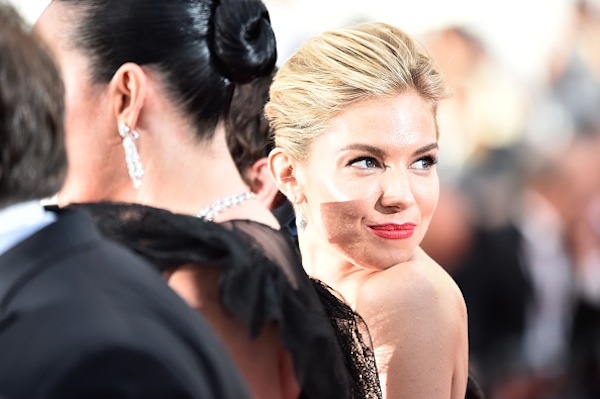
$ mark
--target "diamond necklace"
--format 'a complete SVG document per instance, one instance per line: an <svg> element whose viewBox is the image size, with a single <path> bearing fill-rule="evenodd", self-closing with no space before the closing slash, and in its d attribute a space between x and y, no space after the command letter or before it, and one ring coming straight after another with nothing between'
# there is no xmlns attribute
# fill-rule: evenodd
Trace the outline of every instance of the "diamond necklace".
<svg viewBox="0 0 600 399"><path fill-rule="evenodd" d="M244 192L220 199L203 209L194 216L201 218L207 221L212 221L216 217L222 212L226 210L231 208L236 207L242 204L246 201L250 199L257 198L255 194L251 192Z"/></svg>

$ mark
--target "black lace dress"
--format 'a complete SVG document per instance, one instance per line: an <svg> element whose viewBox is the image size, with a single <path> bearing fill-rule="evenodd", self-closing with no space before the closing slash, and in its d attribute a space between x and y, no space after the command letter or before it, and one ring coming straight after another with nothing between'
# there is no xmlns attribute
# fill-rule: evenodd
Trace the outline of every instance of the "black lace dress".
<svg viewBox="0 0 600 399"><path fill-rule="evenodd" d="M300 263L296 248L287 236L267 226L255 222L239 220L217 224L151 207L131 204L99 203L70 205L89 213L106 236L125 245L152 263L162 272L187 264L219 266L219 297L224 308L243 324L251 337L256 337L267 322L276 321L281 341L292 357L297 378L302 388L302 398L381 398L381 393L370 338L364 321L355 313L325 284L308 278Z"/></svg>

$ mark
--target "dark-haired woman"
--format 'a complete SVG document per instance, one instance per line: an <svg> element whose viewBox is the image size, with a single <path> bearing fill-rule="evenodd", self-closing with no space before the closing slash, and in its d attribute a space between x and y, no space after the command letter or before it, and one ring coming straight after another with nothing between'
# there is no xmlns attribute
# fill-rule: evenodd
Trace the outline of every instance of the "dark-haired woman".
<svg viewBox="0 0 600 399"><path fill-rule="evenodd" d="M67 149L70 163L66 183L57 197L61 206L78 203L93 214L103 232L129 246L158 266L175 290L206 317L226 345L254 395L259 398L330 397L379 397L379 389L369 345L350 333L345 345L339 345L327 317L338 317L323 310L288 241L278 231L279 226L272 214L249 193L227 149L222 121L226 115L234 85L270 73L276 61L275 41L265 6L258 0L193 1L189 0L54 0L41 16L35 29L48 43L62 69L67 95ZM341 330L356 331L353 318ZM345 363L341 348L355 357Z"/></svg>

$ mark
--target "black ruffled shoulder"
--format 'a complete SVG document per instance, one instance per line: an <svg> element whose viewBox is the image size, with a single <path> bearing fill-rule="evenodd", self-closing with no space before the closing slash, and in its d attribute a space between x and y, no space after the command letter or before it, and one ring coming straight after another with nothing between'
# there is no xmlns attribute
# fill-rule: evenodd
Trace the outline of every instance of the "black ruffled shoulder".
<svg viewBox="0 0 600 399"><path fill-rule="evenodd" d="M178 267L183 264L216 265L220 267L219 288L221 303L247 330L251 337L257 336L268 321L276 321L279 326L280 339L292 357L298 380L302 384L302 398L381 398L381 393L370 338L363 320L338 298L331 289L318 281L309 279L301 266L295 246L287 236L269 227L255 222L238 220L218 224L156 208L133 204L97 203L70 205L90 214L104 235L125 245L163 271Z"/></svg>

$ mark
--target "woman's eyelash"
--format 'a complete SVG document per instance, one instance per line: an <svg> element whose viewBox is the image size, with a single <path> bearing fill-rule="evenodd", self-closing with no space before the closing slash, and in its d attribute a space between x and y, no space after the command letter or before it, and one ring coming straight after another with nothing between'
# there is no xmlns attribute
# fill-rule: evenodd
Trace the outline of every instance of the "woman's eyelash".
<svg viewBox="0 0 600 399"><path fill-rule="evenodd" d="M387 166L375 158L371 156L360 156L349 161L347 165L350 166L359 166L360 162L364 168L372 168L383 167ZM438 163L438 157L434 155L425 155L416 160L414 164L421 163L421 167L429 167L433 166Z"/></svg>
<svg viewBox="0 0 600 399"><path fill-rule="evenodd" d="M362 156L353 159L349 161L348 166L352 166L360 162L364 162L367 164L369 164L373 167L377 167L381 165L381 164L376 158L369 156ZM369 165L364 165L367 166Z"/></svg>
<svg viewBox="0 0 600 399"><path fill-rule="evenodd" d="M437 164L438 162L438 156L428 155L419 159L419 160L426 161L428 164L433 165Z"/></svg>
<svg viewBox="0 0 600 399"><path fill-rule="evenodd" d="M428 170L432 168L438 162L438 158L436 156L432 155L426 155L416 160L416 161L411 165L417 169Z"/></svg>

